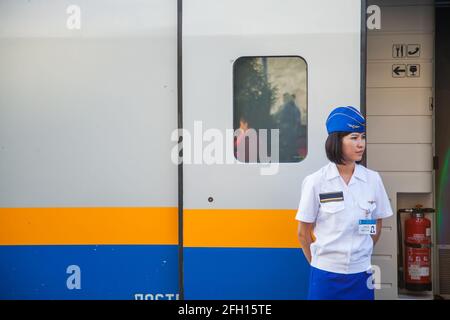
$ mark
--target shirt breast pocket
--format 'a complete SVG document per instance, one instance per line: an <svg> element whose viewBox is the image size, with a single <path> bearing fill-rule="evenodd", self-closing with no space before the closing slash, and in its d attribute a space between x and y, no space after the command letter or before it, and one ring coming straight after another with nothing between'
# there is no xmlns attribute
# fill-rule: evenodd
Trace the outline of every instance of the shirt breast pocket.
<svg viewBox="0 0 450 320"><path fill-rule="evenodd" d="M376 204L373 200L366 198L363 197L362 199L358 200L358 206L360 209L360 217L366 219L371 219L372 217L372 215L376 208Z"/></svg>
<svg viewBox="0 0 450 320"><path fill-rule="evenodd" d="M345 209L345 206L344 201L340 201L336 202L330 202L321 204L320 208L323 213L326 214L335 214Z"/></svg>
<svg viewBox="0 0 450 320"><path fill-rule="evenodd" d="M336 202L321 203L319 212L320 212L318 221L316 223L316 227L325 234L335 234L344 230L346 217L345 212L345 205L344 201L340 201Z"/></svg>

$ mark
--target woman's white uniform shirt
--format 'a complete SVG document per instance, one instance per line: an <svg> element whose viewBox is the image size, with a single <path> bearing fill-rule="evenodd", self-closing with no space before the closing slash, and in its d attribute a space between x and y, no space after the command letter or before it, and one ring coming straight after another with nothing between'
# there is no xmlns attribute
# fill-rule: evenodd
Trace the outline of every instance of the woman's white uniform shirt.
<svg viewBox="0 0 450 320"><path fill-rule="evenodd" d="M335 163L331 162L303 180L302 184L301 197L296 219L308 223L315 223L314 230L315 242L311 243L312 266L316 268L330 272L346 274L365 272L371 267L371 256L373 248L373 240L369 234L359 235L359 219L376 219L387 218L393 214L381 177L378 173L355 163L355 169L348 186L343 180ZM343 199L329 202L321 201L321 194L330 194L343 192Z"/></svg>

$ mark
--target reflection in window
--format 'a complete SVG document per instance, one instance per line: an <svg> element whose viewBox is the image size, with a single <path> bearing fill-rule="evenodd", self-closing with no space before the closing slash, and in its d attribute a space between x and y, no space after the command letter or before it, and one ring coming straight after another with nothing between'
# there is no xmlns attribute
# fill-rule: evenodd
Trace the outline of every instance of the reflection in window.
<svg viewBox="0 0 450 320"><path fill-rule="evenodd" d="M234 142L235 157L242 162L267 162L262 156L261 148L268 148L264 151L270 155L278 150L278 158L280 163L300 162L306 157L307 149L307 64L301 57L241 57L234 63L234 98L234 128L236 132ZM279 141L271 141L270 131L278 128ZM264 135L264 129L268 131ZM276 148L273 146L278 143Z"/></svg>

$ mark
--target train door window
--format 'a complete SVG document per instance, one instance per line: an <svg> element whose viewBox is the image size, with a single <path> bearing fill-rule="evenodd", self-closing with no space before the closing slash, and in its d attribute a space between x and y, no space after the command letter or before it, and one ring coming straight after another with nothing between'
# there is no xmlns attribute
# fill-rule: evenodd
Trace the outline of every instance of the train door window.
<svg viewBox="0 0 450 320"><path fill-rule="evenodd" d="M240 57L235 61L233 69L233 123L235 132L234 141L234 155L239 162L254 163L265 163L269 162L290 163L301 162L307 155L307 63L303 58L296 56L266 56L264 57Z"/></svg>

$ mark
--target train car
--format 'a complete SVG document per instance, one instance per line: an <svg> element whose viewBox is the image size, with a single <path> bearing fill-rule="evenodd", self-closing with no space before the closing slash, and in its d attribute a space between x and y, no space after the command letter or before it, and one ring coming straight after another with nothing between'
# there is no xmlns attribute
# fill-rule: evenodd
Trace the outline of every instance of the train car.
<svg viewBox="0 0 450 320"><path fill-rule="evenodd" d="M328 162L324 151L326 115L337 105L356 105L367 117L368 142L364 165L380 172L397 216L388 219L373 255L377 299L430 299L437 295L450 295L449 194L448 169L450 137L445 119L449 118L448 100L448 47L443 39L448 37L448 9L442 4L427 0L362 1L358 0L61 0L1 0L0 5L0 299L134 299L138 300L213 299L306 299L310 268L299 246L296 217L302 179ZM423 206L437 209L426 213L432 224L431 270L432 287L414 293L402 285L404 227L407 216L398 210ZM239 131L250 127L257 135L256 158L239 158Z"/></svg>

